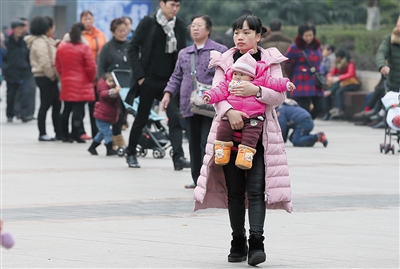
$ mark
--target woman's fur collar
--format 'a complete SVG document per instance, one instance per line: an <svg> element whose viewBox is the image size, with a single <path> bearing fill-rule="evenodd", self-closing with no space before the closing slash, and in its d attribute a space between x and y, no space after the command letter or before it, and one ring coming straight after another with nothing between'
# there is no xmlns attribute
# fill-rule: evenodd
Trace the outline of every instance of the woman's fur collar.
<svg viewBox="0 0 400 269"><path fill-rule="evenodd" d="M316 49L321 47L321 43L318 39L314 37L313 41L308 45L301 37L297 36L295 39L295 43L297 47L301 50L303 50L307 48Z"/></svg>
<svg viewBox="0 0 400 269"><path fill-rule="evenodd" d="M398 32L396 27L395 27L391 35L391 44L400 44L400 33Z"/></svg>
<svg viewBox="0 0 400 269"><path fill-rule="evenodd" d="M336 68L340 70L340 71L344 71L347 67L349 63L347 59L348 58L342 58L340 61L335 64Z"/></svg>

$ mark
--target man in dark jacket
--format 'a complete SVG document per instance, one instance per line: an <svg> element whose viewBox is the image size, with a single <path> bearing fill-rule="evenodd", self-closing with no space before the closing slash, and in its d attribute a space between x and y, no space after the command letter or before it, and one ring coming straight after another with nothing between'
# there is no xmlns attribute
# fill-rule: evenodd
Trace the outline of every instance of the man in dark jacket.
<svg viewBox="0 0 400 269"><path fill-rule="evenodd" d="M140 22L136 29L135 34L129 45L128 52L130 62L132 69L132 85L125 102L132 104L135 97L140 95L140 101L135 119L131 129L128 146L126 150L128 166L134 168L141 168L136 157L136 147L142 134L142 131L146 124L154 99L161 100L163 96L163 91L174 69L177 58L178 52L182 49L186 47L187 32L186 24L183 20L176 16L180 8L180 0L159 0L160 8L155 15L150 15L143 18ZM166 112L168 118L169 136L173 152L173 161L175 170L181 170L184 168L190 168L190 163L184 158L184 154L182 146L182 128L180 124L179 103L179 95L176 95L171 101L168 106Z"/></svg>
<svg viewBox="0 0 400 269"><path fill-rule="evenodd" d="M263 48L267 49L268 48L275 47L284 55L289 46L293 43L292 39L286 36L282 33L282 26L281 22L277 19L271 21L269 27L270 33L267 32L267 36L261 40L260 44Z"/></svg>
<svg viewBox="0 0 400 269"><path fill-rule="evenodd" d="M14 103L17 93L19 94L20 115L23 122L26 122L32 119L32 116L29 109L29 92L32 74L31 73L31 67L29 61L29 51L23 37L25 33L25 23L19 19L11 23L12 33L5 44L7 51L3 59L3 72L5 79L7 82L7 107L6 111L8 122L12 122L15 115Z"/></svg>
<svg viewBox="0 0 400 269"><path fill-rule="evenodd" d="M386 82L388 87L390 91L394 91L399 92L400 88L400 15L399 15L396 26L392 32L389 36L385 37L378 49L376 56L376 64L378 68L382 75L386 76Z"/></svg>
<svg viewBox="0 0 400 269"><path fill-rule="evenodd" d="M299 106L294 100L290 99L286 99L284 103L276 108L278 119L281 129L283 138L285 142L287 141L290 129L293 129L293 131L289 137L289 139L293 144L294 147L312 147L317 142L321 142L325 148L329 144L323 131L316 134L310 134L314 127L314 123L310 113L306 110Z"/></svg>

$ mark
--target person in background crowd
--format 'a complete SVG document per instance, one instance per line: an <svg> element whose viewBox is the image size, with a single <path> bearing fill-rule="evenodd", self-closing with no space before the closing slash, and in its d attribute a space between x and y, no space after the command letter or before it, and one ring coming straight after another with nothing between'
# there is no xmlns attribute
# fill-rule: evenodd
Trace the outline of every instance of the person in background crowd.
<svg viewBox="0 0 400 269"><path fill-rule="evenodd" d="M356 91L360 88L360 83L356 75L356 69L355 65L353 61L351 61L350 54L344 50L340 49L335 52L335 65L327 75L327 79L328 85L332 85L326 92L325 96L328 97L332 94L334 101L334 107L329 111L330 119L342 117L344 113L343 92Z"/></svg>
<svg viewBox="0 0 400 269"><path fill-rule="evenodd" d="M275 19L270 22L269 27L269 31L267 33L266 37L261 39L260 46L265 49L273 47L275 47L282 53L280 54L285 54L288 48L292 43L293 42L291 38L284 35L281 21L279 19Z"/></svg>
<svg viewBox="0 0 400 269"><path fill-rule="evenodd" d="M323 112L323 99L324 93L323 89L315 87L315 76L311 73L309 64L303 54L303 50L318 73L319 72L320 64L322 59L321 44L319 40L315 37L316 33L316 29L314 25L307 23L298 27L298 33L295 39L295 43L290 46L285 54L288 59L284 64L284 69L285 73L288 77L297 87L296 91L291 92L290 96L302 107L311 113L313 120ZM312 104L314 109L310 112Z"/></svg>
<svg viewBox="0 0 400 269"><path fill-rule="evenodd" d="M110 26L110 30L113 36L111 40L106 43L101 50L97 62L98 69L97 73L97 77L100 78L106 73L113 71L115 69L119 69L130 70L131 68L128 59L128 51L127 53L129 42L127 39L127 31L125 21L121 18L116 18L111 22ZM118 110L120 114L118 122L113 122L112 135L113 145L115 149L126 146L124 139L121 133L122 127L125 117L126 110L125 107L118 97L119 106L119 110Z"/></svg>
<svg viewBox="0 0 400 269"><path fill-rule="evenodd" d="M5 38L3 32L0 32L0 88L1 90L2 80L3 82L2 69L3 55L4 55L6 51L6 47L4 42L5 40ZM0 101L2 100L0 95Z"/></svg>
<svg viewBox="0 0 400 269"><path fill-rule="evenodd" d="M165 110L173 96L179 94L180 96L180 107L186 123L186 132L189 143L189 149L191 164L191 172L193 183L184 186L187 188L194 188L200 173L202 163L205 152L205 147L207 142L207 138L212 122L212 118L197 114L193 114L190 110L190 96L193 89L193 82L191 72L191 55L195 55L196 76L198 81L205 84L210 85L214 76L215 68L208 69L207 67L210 60L210 51L216 50L222 53L226 51L227 47L216 42L210 39L212 28L212 23L210 17L206 15L198 15L191 18L190 33L193 40L194 44L181 50L178 55L178 59L176 63L174 71L169 80L164 92L164 96L161 102L161 107Z"/></svg>
<svg viewBox="0 0 400 269"><path fill-rule="evenodd" d="M264 262L266 258L264 247L264 225L266 213L266 208L273 209L285 209L289 214L292 210L290 188L290 182L284 143L274 107L281 104L285 99L285 93L272 90L268 88L255 86L250 82L242 83L234 89L234 94L238 96L255 96L261 102L267 104L263 126L263 131L256 148L252 168L248 170L239 169L235 165L236 153L232 151L230 161L226 166L215 165L213 144L220 121L227 119L231 123L231 128L240 131L243 126L243 118L248 118L247 114L233 109L226 100L220 102L215 105L216 111L207 141L206 152L197 185L194 191L195 206L194 210L210 208L228 208L232 238L228 262L241 262L248 259L248 264L254 266ZM262 26L260 19L253 15L243 15L237 19L233 26L235 46L219 56L211 54L210 61L211 66L217 65L212 87L217 86L223 79L226 71L241 57L250 50L254 50L253 57L258 61L263 61L270 65L270 76L277 78L282 78L280 63L287 59L275 48L265 50L257 45L262 35L267 29ZM246 207L248 207L248 220L250 224L248 246L246 238L245 221ZM235 139L236 147L240 139Z"/></svg>
<svg viewBox="0 0 400 269"><path fill-rule="evenodd" d="M135 32L136 31L132 30L132 19L128 16L123 16L122 18L124 21L126 25L127 29L127 34L128 32L127 39L128 40L130 41L132 39Z"/></svg>
<svg viewBox="0 0 400 269"><path fill-rule="evenodd" d="M36 102L36 85L34 76L32 75L30 80L29 95L29 114L32 119L34 119L35 108ZM25 23L24 34L25 35L29 34L30 33L29 29L30 27L28 18L20 17L20 20L24 22ZM18 102L15 104L19 106L19 103ZM19 100L19 97L17 97L17 100Z"/></svg>
<svg viewBox="0 0 400 269"><path fill-rule="evenodd" d="M29 50L25 41L24 40L24 35L25 23L19 19L11 22L12 33L5 43L6 50L3 56L3 68L2 72L7 83L7 107L6 109L7 121L11 123L16 115L17 116L15 109L16 96L19 95L19 111L22 122L27 122L32 120L29 109L29 94L30 80L32 76L31 67L29 57Z"/></svg>
<svg viewBox="0 0 400 269"><path fill-rule="evenodd" d="M395 27L390 35L386 36L380 45L376 54L376 64L378 68L382 75L386 76L386 83L390 91L400 92L400 14Z"/></svg>
<svg viewBox="0 0 400 269"><path fill-rule="evenodd" d="M105 34L94 26L94 17L92 12L88 10L83 10L80 15L80 22L84 25L85 29L83 33L84 38L86 39L89 44L95 62L97 62L97 58L102 48L106 42L106 38ZM90 120L92 137L88 136L83 125L81 129L83 132L81 135L81 139L85 140L89 140L97 134L97 128L94 116L93 117L94 111L94 105L97 98L97 91L94 86L93 91L95 95L95 100L91 102L88 102Z"/></svg>
<svg viewBox="0 0 400 269"><path fill-rule="evenodd" d="M142 134L142 131L148 120L148 118L154 99L161 100L163 96L163 92L173 71L180 50L186 47L187 31L186 24L183 20L176 16L180 8L180 0L159 0L159 7L155 15L150 15L145 17L141 20L131 41L128 48L129 59L132 69L132 86L125 101L129 104L133 104L134 98L139 94L140 100L136 117L131 129L128 146L126 149L126 160L130 168L141 168L136 156L136 147ZM166 112L168 118L169 138L172 145L174 170L181 170L184 168L190 168L190 162L185 159L182 144L183 137L182 128L180 121L179 102L179 95L176 95L171 101L168 106Z"/></svg>
<svg viewBox="0 0 400 269"><path fill-rule="evenodd" d="M400 15L399 15L395 26L391 34L385 37L380 45L376 54L376 64L380 72L385 78L387 87L387 91L391 91L400 92ZM371 127L375 128L385 128L386 124L384 114L385 116L385 110L381 109L377 115L371 117L375 117L374 120L378 120L380 121Z"/></svg>
<svg viewBox="0 0 400 269"><path fill-rule="evenodd" d="M53 19L49 17L36 16L38 17L33 18L30 25L30 35L28 35L24 38L30 50L30 61L32 68L32 72L35 78L36 83L40 90L40 105L38 117L39 141L48 141L61 140L62 137L60 117L61 103L59 99L58 75L54 65L56 49L56 42L52 37L55 30L55 25ZM47 112L50 108L52 106L52 121L55 134L55 138L49 136L46 131L46 122Z"/></svg>
<svg viewBox="0 0 400 269"><path fill-rule="evenodd" d="M309 112L299 106L295 101L290 99L286 99L284 103L276 108L279 123L282 131L282 135L285 142L288 140L288 136L294 147L310 147L314 146L316 142L322 143L324 147L327 147L328 141L324 132L319 132L316 134L310 134L314 127L314 122ZM293 131L289 137L289 134L290 129L293 129Z"/></svg>
<svg viewBox="0 0 400 269"><path fill-rule="evenodd" d="M335 62L335 46L327 44L325 44L322 49L322 59L320 67L320 73L326 76L334 66Z"/></svg>
<svg viewBox="0 0 400 269"><path fill-rule="evenodd" d="M63 136L62 138L63 142L73 142L73 139L79 143L87 142L81 138L84 114L84 107L86 102L93 102L95 99L95 94L93 90L96 77L96 64L90 49L88 45L82 42L82 32L85 28L81 22L72 24L69 34L70 41L64 41L57 47L55 66L61 78L61 87L60 98L63 102L62 123ZM72 127L71 136L69 133L69 119L72 111Z"/></svg>
<svg viewBox="0 0 400 269"><path fill-rule="evenodd" d="M119 120L119 106L120 100L118 93L122 87L116 85L111 73L108 72L103 74L99 81L97 89L99 97L99 101L97 101L95 105L94 116L95 117L97 126L99 131L93 139L92 143L88 150L92 155L98 155L96 149L100 144L103 139L107 150L106 156L112 156L118 153L113 149L112 140L112 133L111 129L112 125Z"/></svg>

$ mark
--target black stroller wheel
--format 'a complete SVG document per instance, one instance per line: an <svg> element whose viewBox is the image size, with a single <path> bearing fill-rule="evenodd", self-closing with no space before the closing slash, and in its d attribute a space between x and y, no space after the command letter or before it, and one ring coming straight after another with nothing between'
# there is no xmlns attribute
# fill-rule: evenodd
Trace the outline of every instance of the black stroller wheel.
<svg viewBox="0 0 400 269"><path fill-rule="evenodd" d="M380 146L380 153L383 153L384 149L384 144L381 143Z"/></svg>
<svg viewBox="0 0 400 269"><path fill-rule="evenodd" d="M154 149L153 150L153 157L157 159L164 158L165 154L165 151L161 149L156 149L158 148Z"/></svg>
<svg viewBox="0 0 400 269"><path fill-rule="evenodd" d="M123 147L119 147L117 150L117 154L119 157L123 157L125 154L125 148Z"/></svg>
<svg viewBox="0 0 400 269"><path fill-rule="evenodd" d="M173 150L172 148L169 152L170 157L173 157Z"/></svg>

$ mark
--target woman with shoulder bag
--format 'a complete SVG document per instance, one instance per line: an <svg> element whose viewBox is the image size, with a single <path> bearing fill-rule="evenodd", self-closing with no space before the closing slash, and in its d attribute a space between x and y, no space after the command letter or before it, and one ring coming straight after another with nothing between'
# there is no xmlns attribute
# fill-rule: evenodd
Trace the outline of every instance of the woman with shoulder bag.
<svg viewBox="0 0 400 269"><path fill-rule="evenodd" d="M174 70L164 91L164 96L161 102L161 107L165 110L174 94L180 94L180 107L186 122L186 129L189 142L189 146L191 166L191 173L194 184L189 184L184 187L193 189L196 185L205 152L205 147L207 142L207 138L212 122L212 118L197 114L193 114L190 110L190 96L193 90L193 82L191 72L191 55L195 54L195 64L196 76L200 83L211 84L215 72L215 68L208 69L208 64L210 60L210 51L215 50L222 53L226 51L227 47L216 42L210 39L212 24L211 19L206 15L197 15L192 18L190 29L190 33L193 40L194 44L181 50L178 55L178 59Z"/></svg>
<svg viewBox="0 0 400 269"><path fill-rule="evenodd" d="M298 27L298 34L295 39L295 43L290 46L284 55L289 59L283 65L285 72L290 80L296 85L296 91L290 92L290 97L296 101L299 105L311 113L313 120L323 112L323 106L324 88L316 86L316 76L312 73L318 73L320 70L320 64L322 59L321 44L319 40L315 37L316 33L316 29L314 25L306 23ZM315 68L311 71L310 63ZM313 109L311 111L311 105L313 105Z"/></svg>

